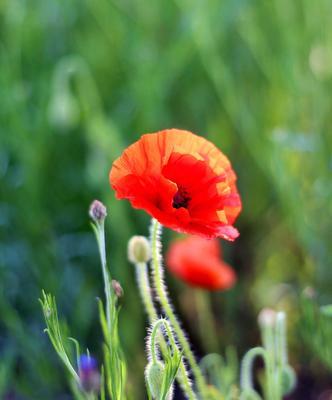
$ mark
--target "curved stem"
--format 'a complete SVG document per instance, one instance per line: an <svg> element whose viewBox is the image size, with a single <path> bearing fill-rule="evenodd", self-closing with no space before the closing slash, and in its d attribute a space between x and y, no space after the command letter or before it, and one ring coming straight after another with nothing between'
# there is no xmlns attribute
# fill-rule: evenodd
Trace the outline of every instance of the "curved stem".
<svg viewBox="0 0 332 400"><path fill-rule="evenodd" d="M153 219L152 218L151 231L152 266L154 286L160 303L166 315L170 321L179 342L182 347L185 356L193 373L198 390L202 398L204 398L205 390L205 381L191 349L188 341L172 309L164 283L163 276L163 269L161 260L160 249L161 245L159 239L161 228L161 226L157 220Z"/></svg>
<svg viewBox="0 0 332 400"><path fill-rule="evenodd" d="M157 358L156 353L157 355L156 346L156 336L158 332L160 325L164 325L167 335L170 341L171 346L174 352L177 352L179 355L179 349L178 349L174 340L173 336L169 323L166 319L161 318L154 323L151 334L151 346L150 344L151 350L151 357L153 361L153 362L157 362Z"/></svg>
<svg viewBox="0 0 332 400"><path fill-rule="evenodd" d="M147 267L146 263L139 263L135 264L137 280L139 289L143 303L149 319L149 323L153 323L158 317L153 301L152 296ZM180 373L181 377L177 378L181 387L188 399L192 400L196 400L196 396L194 392L183 360L181 360L180 367ZM160 347L163 354L166 354L167 350L167 344L162 336L160 339ZM177 345L174 340L173 333L170 329L168 333L171 343L174 343L174 348L180 351Z"/></svg>
<svg viewBox="0 0 332 400"><path fill-rule="evenodd" d="M240 382L242 390L254 390L253 375L253 365L254 361L257 356L261 356L263 358L266 367L267 362L265 349L261 347L255 347L248 351L245 355L242 361L241 366L241 373Z"/></svg>
<svg viewBox="0 0 332 400"><path fill-rule="evenodd" d="M159 319L156 324L155 324L151 333L151 343L150 348L151 354L151 358L154 364L155 363L157 362L156 350L155 339L156 339L155 337L158 331L159 326L161 322Z"/></svg>

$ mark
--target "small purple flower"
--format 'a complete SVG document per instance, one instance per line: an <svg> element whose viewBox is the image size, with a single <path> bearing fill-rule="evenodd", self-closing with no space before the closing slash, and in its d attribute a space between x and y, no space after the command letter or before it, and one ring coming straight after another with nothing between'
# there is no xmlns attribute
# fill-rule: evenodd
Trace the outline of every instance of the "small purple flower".
<svg viewBox="0 0 332 400"><path fill-rule="evenodd" d="M89 355L82 354L79 359L79 366L78 364L79 372L80 382L83 389L88 392L99 392L100 386L100 373L99 373L96 359L95 359Z"/></svg>

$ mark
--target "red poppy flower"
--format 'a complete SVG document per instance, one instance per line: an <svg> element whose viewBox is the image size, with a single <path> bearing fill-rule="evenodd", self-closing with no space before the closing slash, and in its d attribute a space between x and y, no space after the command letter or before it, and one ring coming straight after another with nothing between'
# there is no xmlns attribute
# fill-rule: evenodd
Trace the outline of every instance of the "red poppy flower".
<svg viewBox="0 0 332 400"><path fill-rule="evenodd" d="M217 239L209 240L196 236L191 236L184 239L173 242L170 247L166 257L166 264L169 270L176 276L190 285L210 290L222 290L227 289L233 286L236 280L236 275L232 268L221 259L221 250Z"/></svg>
<svg viewBox="0 0 332 400"><path fill-rule="evenodd" d="M165 226L180 232L196 234L209 238L220 237L229 240L233 240L240 234L232 225L241 210L241 201L235 185L236 176L228 159L209 141L190 132L176 129L171 129L149 134L145 134L136 142L127 148L123 153L114 163L110 173L110 182L115 191L118 199L128 199L135 208L143 209Z"/></svg>

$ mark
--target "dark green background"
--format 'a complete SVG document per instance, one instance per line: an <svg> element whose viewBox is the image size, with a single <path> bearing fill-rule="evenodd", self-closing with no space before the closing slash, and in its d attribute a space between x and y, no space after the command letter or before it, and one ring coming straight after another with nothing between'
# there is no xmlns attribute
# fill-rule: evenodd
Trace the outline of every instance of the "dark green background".
<svg viewBox="0 0 332 400"><path fill-rule="evenodd" d="M56 295L61 315L67 320L72 334L100 358L100 334L95 297L103 293L97 250L86 213L93 198L100 198L108 207L107 242L112 274L124 287L121 316L121 337L130 369L130 381L139 399L143 384L145 322L135 283L133 267L126 261L126 243L132 234L148 234L148 217L144 212L131 209L129 203L116 201L108 183L108 172L113 161L125 147L144 133L171 127L185 128L209 138L229 156L237 173L244 209L236 224L242 235L234 244L224 243L225 258L238 271L238 285L228 293L212 294L213 309L219 325L221 345L234 343L241 353L260 342L256 326L257 311L268 305L285 309L289 314L291 358L293 364L316 394L329 384L323 378L326 372L305 347L296 328L298 295L305 286L312 285L317 289L322 303L331 302L331 168L332 4L327 0L222 0L163 0L159 1L127 0L1 0L0 5L0 384L0 397L9 392L31 399L64 399L68 390L63 370L42 330L44 325L38 299L42 288ZM199 355L205 350L196 328L196 315L192 305L193 291L167 276L174 301ZM166 231L167 238L176 234Z"/></svg>

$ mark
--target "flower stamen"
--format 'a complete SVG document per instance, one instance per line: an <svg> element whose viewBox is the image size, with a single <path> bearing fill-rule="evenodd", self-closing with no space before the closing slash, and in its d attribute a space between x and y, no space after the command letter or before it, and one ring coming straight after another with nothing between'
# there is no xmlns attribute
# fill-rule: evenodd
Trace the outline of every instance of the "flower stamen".
<svg viewBox="0 0 332 400"><path fill-rule="evenodd" d="M191 198L188 193L184 188L180 186L174 196L173 199L172 207L178 209L182 207L187 209Z"/></svg>

